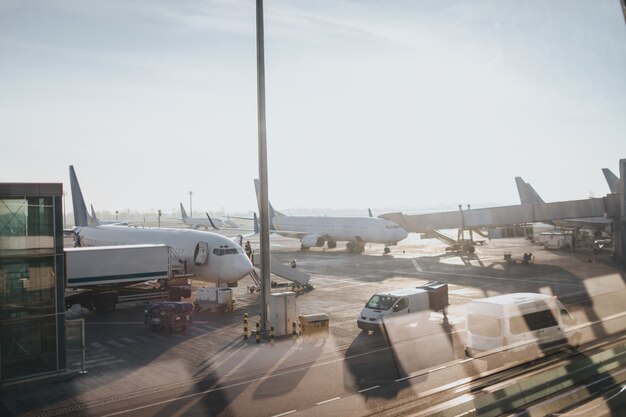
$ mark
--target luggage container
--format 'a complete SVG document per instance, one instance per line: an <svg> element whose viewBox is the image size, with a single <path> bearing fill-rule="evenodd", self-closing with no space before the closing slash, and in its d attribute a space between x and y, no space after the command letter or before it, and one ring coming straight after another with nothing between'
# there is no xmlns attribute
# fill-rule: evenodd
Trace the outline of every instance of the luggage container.
<svg viewBox="0 0 626 417"><path fill-rule="evenodd" d="M231 288L214 287L208 288L203 288L196 289L196 299L194 303L194 307L196 311L205 310L210 310L231 311L233 307L233 292Z"/></svg>
<svg viewBox="0 0 626 417"><path fill-rule="evenodd" d="M317 337L326 338L329 333L329 316L326 314L310 314L308 315L300 315L299 319L301 327L301 335L305 338Z"/></svg>
<svg viewBox="0 0 626 417"><path fill-rule="evenodd" d="M163 301L146 304L144 311L144 323L149 325L151 330L157 330L164 329L169 332L176 331L184 331L188 325L193 323L192 311L193 307L191 303Z"/></svg>

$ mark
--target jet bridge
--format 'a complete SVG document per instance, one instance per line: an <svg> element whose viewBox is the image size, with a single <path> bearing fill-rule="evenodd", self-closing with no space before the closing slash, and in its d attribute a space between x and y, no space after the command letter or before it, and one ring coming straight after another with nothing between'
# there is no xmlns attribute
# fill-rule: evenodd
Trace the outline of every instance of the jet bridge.
<svg viewBox="0 0 626 417"><path fill-rule="evenodd" d="M540 222L570 218L593 217L604 216L607 212L605 198L594 198L590 199L550 203L539 203L467 210L413 215L407 215L400 213L389 213L381 215L381 217L395 222L409 232L425 233L434 230L461 228L497 227L512 224Z"/></svg>
<svg viewBox="0 0 626 417"><path fill-rule="evenodd" d="M513 224L543 222L557 220L605 216L613 220L615 252L618 258L626 262L626 204L625 200L626 188L624 179L626 175L626 159L620 159L620 174L619 191L602 198L594 198L561 202L528 204L499 207L463 210L447 212L409 215L400 212L383 214L380 217L394 222L409 232L425 233L440 229L494 227Z"/></svg>

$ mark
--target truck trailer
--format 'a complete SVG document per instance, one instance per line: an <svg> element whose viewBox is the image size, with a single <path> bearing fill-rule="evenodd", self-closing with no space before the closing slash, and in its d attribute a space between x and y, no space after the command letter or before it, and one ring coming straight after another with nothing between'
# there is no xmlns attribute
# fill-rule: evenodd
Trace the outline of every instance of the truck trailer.
<svg viewBox="0 0 626 417"><path fill-rule="evenodd" d="M113 312L119 302L164 300L177 301L191 296L191 290L188 278L193 275L186 274L186 265L174 256L168 245L156 244L130 245L65 248L65 266L66 276L65 301L66 309L78 303L83 307L101 312Z"/></svg>

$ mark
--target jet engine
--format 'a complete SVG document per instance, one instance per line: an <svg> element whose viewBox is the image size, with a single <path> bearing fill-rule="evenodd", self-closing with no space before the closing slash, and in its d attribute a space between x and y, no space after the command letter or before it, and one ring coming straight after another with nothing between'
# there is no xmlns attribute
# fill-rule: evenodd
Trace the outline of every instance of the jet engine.
<svg viewBox="0 0 626 417"><path fill-rule="evenodd" d="M307 235L302 237L301 242L301 243L303 247L321 247L323 246L325 241L323 237L319 235Z"/></svg>

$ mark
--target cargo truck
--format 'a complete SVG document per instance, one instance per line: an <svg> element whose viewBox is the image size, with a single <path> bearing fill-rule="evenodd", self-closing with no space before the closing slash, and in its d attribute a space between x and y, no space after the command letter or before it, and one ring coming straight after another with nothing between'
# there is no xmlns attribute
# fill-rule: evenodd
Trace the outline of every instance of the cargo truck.
<svg viewBox="0 0 626 417"><path fill-rule="evenodd" d="M364 331L377 331L381 329L384 320L392 317L411 314L418 320L428 318L431 311L441 311L444 315L444 323L447 324L448 290L447 284L436 281L432 281L422 286L406 288L394 291L377 293L372 296L362 310L357 320L357 324L360 329Z"/></svg>
<svg viewBox="0 0 626 417"><path fill-rule="evenodd" d="M193 275L187 274L185 262L178 259L167 245L156 244L130 245L65 248L65 267L66 275L65 304L68 309L75 304L100 312L113 312L119 302L167 300L175 301L192 296L189 280Z"/></svg>

